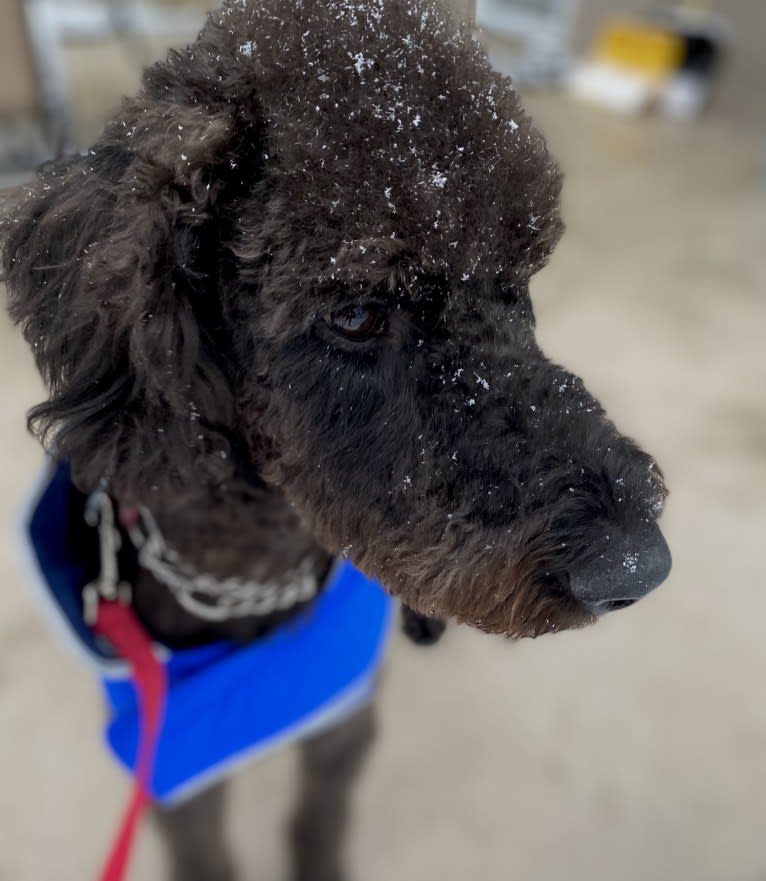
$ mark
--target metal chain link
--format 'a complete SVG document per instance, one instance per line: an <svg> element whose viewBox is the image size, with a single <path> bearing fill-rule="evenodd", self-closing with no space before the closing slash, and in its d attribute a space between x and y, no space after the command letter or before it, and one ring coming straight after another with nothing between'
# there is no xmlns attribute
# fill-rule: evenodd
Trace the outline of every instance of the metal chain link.
<svg viewBox="0 0 766 881"><path fill-rule="evenodd" d="M278 611L283 611L315 597L319 588L319 582L309 558L303 561L288 583L274 581L264 582L236 577L221 579L207 573L202 573L169 546L150 511L142 507L140 523L130 527L127 531L137 551L139 563L161 583L169 587L179 604L189 613L206 621L219 622L234 618L268 615Z"/></svg>
<svg viewBox="0 0 766 881"><path fill-rule="evenodd" d="M151 512L142 507L139 521L126 529L137 552L139 564L170 589L178 603L189 613L202 620L220 622L235 618L269 615L308 601L316 596L320 585L310 560L305 558L288 582L264 582L236 577L222 579L199 571L168 545ZM86 523L99 530L100 566L98 578L86 586L83 593L84 616L87 623L93 624L100 598L131 603L131 586L120 580L118 557L121 541L121 534L115 523L114 502L105 491L99 490L88 498L85 513Z"/></svg>

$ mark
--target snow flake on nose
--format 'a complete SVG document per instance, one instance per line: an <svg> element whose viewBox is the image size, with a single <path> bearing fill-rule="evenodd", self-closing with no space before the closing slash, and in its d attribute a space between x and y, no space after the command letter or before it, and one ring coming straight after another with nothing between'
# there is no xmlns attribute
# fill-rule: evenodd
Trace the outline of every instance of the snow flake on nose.
<svg viewBox="0 0 766 881"><path fill-rule="evenodd" d="M623 558L622 565L630 574L634 574L638 571L639 553L626 553Z"/></svg>

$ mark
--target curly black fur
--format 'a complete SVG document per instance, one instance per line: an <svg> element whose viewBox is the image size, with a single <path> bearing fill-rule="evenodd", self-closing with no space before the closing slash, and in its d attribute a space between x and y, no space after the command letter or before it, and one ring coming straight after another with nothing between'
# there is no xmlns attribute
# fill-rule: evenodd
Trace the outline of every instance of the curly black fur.
<svg viewBox="0 0 766 881"><path fill-rule="evenodd" d="M588 623L592 617L567 588L567 572L599 556L610 533L657 519L665 489L654 462L618 432L578 378L548 361L536 344L528 280L545 263L560 235L560 174L506 78L494 71L467 27L455 24L433 0L228 1L211 18L195 43L148 70L141 94L129 100L88 154L51 165L22 193L5 220L4 264L12 317L21 324L52 393L29 417L35 431L71 462L78 484L87 490L106 475L120 498L148 503L178 546L211 571L286 572L309 553L324 567L329 553L348 556L421 614L456 618L488 631L521 637ZM371 304L382 317L377 335L353 343L332 330L333 315L350 306Z"/></svg>

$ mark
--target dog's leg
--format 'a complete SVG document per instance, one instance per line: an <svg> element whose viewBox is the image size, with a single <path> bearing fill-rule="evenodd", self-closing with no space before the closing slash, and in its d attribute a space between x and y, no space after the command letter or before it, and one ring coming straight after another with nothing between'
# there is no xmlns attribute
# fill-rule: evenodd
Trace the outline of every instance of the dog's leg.
<svg viewBox="0 0 766 881"><path fill-rule="evenodd" d="M208 788L199 795L175 807L155 810L154 815L170 853L172 881L236 881L233 864L225 838L225 806L226 786L224 782Z"/></svg>
<svg viewBox="0 0 766 881"><path fill-rule="evenodd" d="M341 881L344 877L341 867L344 836L348 820L352 785L361 770L365 758L374 739L375 729L374 709L372 702L336 727L304 742L301 746L301 772L299 805L290 828L294 881Z"/></svg>

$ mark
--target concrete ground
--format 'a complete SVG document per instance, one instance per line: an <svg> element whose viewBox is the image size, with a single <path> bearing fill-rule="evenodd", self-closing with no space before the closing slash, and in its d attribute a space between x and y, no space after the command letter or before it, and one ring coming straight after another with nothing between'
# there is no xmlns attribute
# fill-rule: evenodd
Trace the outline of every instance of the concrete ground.
<svg viewBox="0 0 766 881"><path fill-rule="evenodd" d="M676 561L667 585L633 609L612 615L591 630L514 644L454 626L439 646L426 652L395 638L381 700L382 737L358 796L351 856L357 881L465 881L466 877L515 881L755 881L766 880L766 750L764 541L766 536L766 345L766 171L759 128L745 122L736 128L716 113L694 126L617 119L553 96L537 95L528 102L568 174L564 207L569 230L553 261L533 285L541 340L548 353L581 374L620 425L658 457L672 491L663 523ZM24 432L24 411L42 394L27 351L5 318L0 324L0 373L5 414L0 427L0 820L0 879L6 881L85 881L92 878L127 794L126 780L111 766L97 740L103 712L94 682L57 646L41 620L17 561L16 517L41 459L37 446ZM284 878L278 826L287 809L293 778L293 756L284 753L246 772L235 783L230 835L248 879ZM143 831L133 880L161 881L163 858L152 830ZM81 88L105 89L117 63L97 64L95 56L78 60ZM82 99L84 126L93 123L100 98Z"/></svg>

